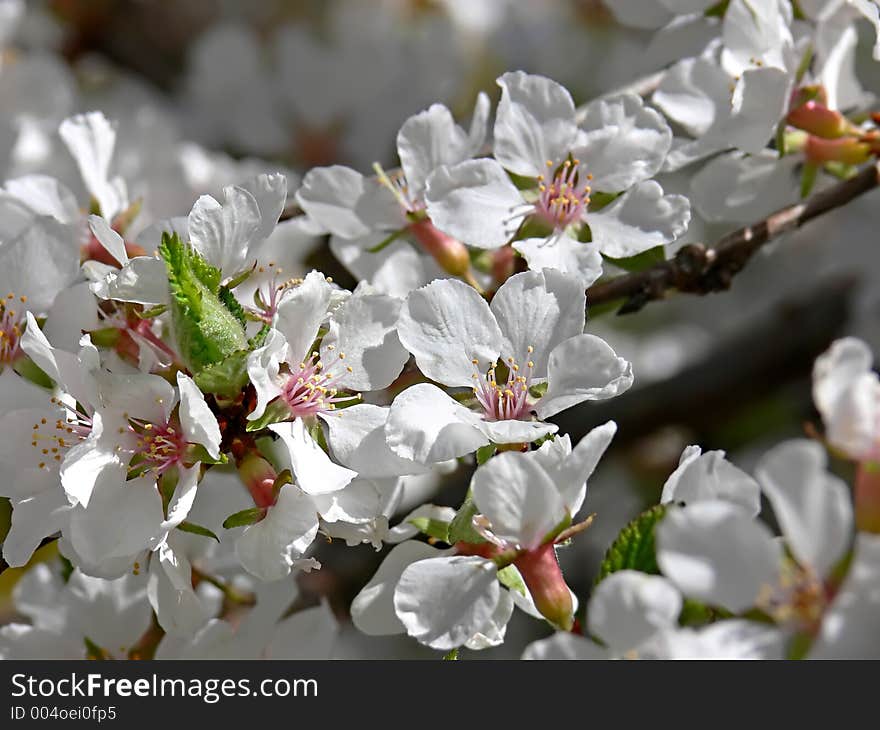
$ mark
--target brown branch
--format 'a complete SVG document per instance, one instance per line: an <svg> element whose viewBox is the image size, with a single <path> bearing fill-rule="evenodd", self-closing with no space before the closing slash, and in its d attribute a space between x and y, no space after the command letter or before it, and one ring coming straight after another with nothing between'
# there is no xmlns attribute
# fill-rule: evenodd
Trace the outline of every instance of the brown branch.
<svg viewBox="0 0 880 730"><path fill-rule="evenodd" d="M590 306L624 300L617 314L625 314L637 311L651 301L661 299L671 290L701 295L728 289L734 276L741 271L756 252L767 243L830 211L843 206L880 185L880 162L866 167L855 176L818 193L807 201L782 209L755 223L725 235L710 249L701 244L690 244L682 247L673 259L659 263L643 271L624 275L594 285L587 290L587 301Z"/></svg>

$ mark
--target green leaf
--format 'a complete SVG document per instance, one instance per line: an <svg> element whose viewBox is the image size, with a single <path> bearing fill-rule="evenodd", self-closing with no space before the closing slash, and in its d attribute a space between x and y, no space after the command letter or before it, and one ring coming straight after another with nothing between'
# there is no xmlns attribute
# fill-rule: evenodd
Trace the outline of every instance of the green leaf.
<svg viewBox="0 0 880 730"><path fill-rule="evenodd" d="M448 543L453 544L460 542L475 544L486 542L484 538L474 529L472 522L473 518L477 513L477 507L469 495L455 516L449 526L449 536Z"/></svg>
<svg viewBox="0 0 880 730"><path fill-rule="evenodd" d="M416 517L409 520L409 523L413 525L422 533L428 536L444 542L449 543L449 537L450 523L426 517Z"/></svg>
<svg viewBox="0 0 880 730"><path fill-rule="evenodd" d="M591 192L589 210L593 212L600 210L608 205L621 195L621 193L612 193L598 192Z"/></svg>
<svg viewBox="0 0 880 730"><path fill-rule="evenodd" d="M477 449L476 454L476 461L478 466L479 466L487 462L495 453L497 448L495 444L491 443Z"/></svg>
<svg viewBox="0 0 880 730"><path fill-rule="evenodd" d="M497 576L502 585L526 597L528 594L526 586L518 570L513 565L509 565L497 571Z"/></svg>
<svg viewBox="0 0 880 730"><path fill-rule="evenodd" d="M405 227L395 231L374 246L368 248L367 251L374 254L380 252L396 240L405 234L409 229Z"/></svg>
<svg viewBox="0 0 880 730"><path fill-rule="evenodd" d="M13 368L20 376L39 386L46 388L53 388L53 383L50 377L35 363L28 357L21 357L16 362Z"/></svg>
<svg viewBox="0 0 880 730"><path fill-rule="evenodd" d="M814 186L818 175L819 167L816 163L807 162L803 165L802 172L800 192L801 198L805 198L808 197Z"/></svg>
<svg viewBox="0 0 880 730"><path fill-rule="evenodd" d="M548 382L543 382L531 386L529 389L529 393L532 397L537 399L542 397L546 394L548 387Z"/></svg>
<svg viewBox="0 0 880 730"><path fill-rule="evenodd" d="M164 313L168 309L168 305L161 304L142 311L135 310L135 314L141 319L149 319L154 318Z"/></svg>
<svg viewBox="0 0 880 730"><path fill-rule="evenodd" d="M257 265L255 261L251 268L242 271L232 277L225 286L231 291L248 279L253 273Z"/></svg>
<svg viewBox="0 0 880 730"><path fill-rule="evenodd" d="M225 519L222 526L227 529L254 524L259 521L264 517L266 511L263 508L255 507L240 511L231 515Z"/></svg>
<svg viewBox="0 0 880 730"><path fill-rule="evenodd" d="M444 661L454 661L459 660L459 648L454 648L442 657Z"/></svg>
<svg viewBox="0 0 880 730"><path fill-rule="evenodd" d="M656 562L654 532L656 525L666 513L667 505L658 505L644 512L622 529L608 550L601 564L596 581L596 585L609 575L620 570L630 569L649 574L659 574L659 570Z"/></svg>
<svg viewBox="0 0 880 730"><path fill-rule="evenodd" d="M666 260L665 249L663 245L658 245L639 254L630 257L622 258L615 258L604 256L605 259L622 269L628 272L640 272Z"/></svg>
<svg viewBox="0 0 880 730"><path fill-rule="evenodd" d="M274 423L282 422L291 418L291 411L289 407L283 400L279 398L269 403L261 417L251 421L247 421L245 428L247 432L252 432L261 430Z"/></svg>
<svg viewBox="0 0 880 730"><path fill-rule="evenodd" d="M166 265L171 296L170 308L173 329L178 351L189 369L196 373L211 365L222 362L234 353L247 350L248 344L244 328L236 316L220 298L220 270L210 265L190 246L183 243L177 234L171 235L164 233L159 248L159 252Z"/></svg>
<svg viewBox="0 0 880 730"><path fill-rule="evenodd" d="M181 530L181 531L206 537L212 538L219 543L221 541L214 532L207 528L187 521L185 521L178 525L177 529Z"/></svg>

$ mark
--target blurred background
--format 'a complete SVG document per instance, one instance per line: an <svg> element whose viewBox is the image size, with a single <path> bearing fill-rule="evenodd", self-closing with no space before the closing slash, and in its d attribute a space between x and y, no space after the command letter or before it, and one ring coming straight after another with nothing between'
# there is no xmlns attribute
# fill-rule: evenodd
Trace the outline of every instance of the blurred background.
<svg viewBox="0 0 880 730"><path fill-rule="evenodd" d="M651 31L619 26L607 0L191 0L1 0L0 5L0 165L5 179L36 172L55 175L77 192L82 184L57 134L58 122L75 112L99 109L116 122L119 137L114 164L143 205L139 226L187 212L196 198L260 171L286 170L292 191L310 166L340 163L368 172L373 162L396 166L395 135L404 119L439 100L466 122L480 89L497 99L496 75L513 68L546 75L565 85L580 104L700 49L659 42ZM842 334L855 334L880 347L880 261L874 192L769 247L735 279L732 291L701 298L681 295L626 316L591 311L587 330L605 337L619 353L633 362L637 385L620 398L571 410L557 419L574 440L611 417L619 423L618 436L590 484L585 511L598 513L593 527L561 554L566 576L583 603L604 552L622 526L657 499L686 444L726 450L733 462L748 471L766 448L817 421L811 402L810 373L813 359ZM334 542L319 549L323 570L300 577L308 601L325 597L344 622L349 602L370 577L383 556L367 545L351 549ZM277 237L279 254L294 275L318 267L345 286L355 281L321 240L294 228ZM362 637L349 627L342 632L338 656L379 658L437 656L410 640ZM473 468L465 465L439 478L409 480L405 510L426 501L458 506ZM548 632L536 622L517 613L504 646L474 656L481 658L517 656L526 642ZM736 226L706 223L697 214L684 241L711 242ZM22 571L8 570L0 578L0 624L11 618L10 589ZM871 39L865 39L860 78L870 92L880 92L877 73L869 64ZM693 169L659 179L667 190L687 193ZM49 559L51 545L37 559Z"/></svg>

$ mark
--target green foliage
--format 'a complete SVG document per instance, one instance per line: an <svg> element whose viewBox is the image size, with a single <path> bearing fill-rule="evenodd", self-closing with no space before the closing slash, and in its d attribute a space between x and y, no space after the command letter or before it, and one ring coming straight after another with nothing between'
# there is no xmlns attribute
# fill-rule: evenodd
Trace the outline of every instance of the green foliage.
<svg viewBox="0 0 880 730"><path fill-rule="evenodd" d="M265 511L263 508L255 507L240 511L229 516L224 521L222 526L226 529L250 525L259 521L265 516Z"/></svg>
<svg viewBox="0 0 880 730"><path fill-rule="evenodd" d="M416 517L409 520L409 523L413 525L422 533L432 538L449 543L449 535L450 523L426 517Z"/></svg>
<svg viewBox="0 0 880 730"><path fill-rule="evenodd" d="M181 531L202 536L211 538L219 542L221 542L214 532L207 528L190 522L184 521L177 528Z"/></svg>
<svg viewBox="0 0 880 730"><path fill-rule="evenodd" d="M645 251L636 255L624 258L614 258L606 256L604 258L611 263L628 272L640 272L666 260L665 249L663 245L659 245Z"/></svg>
<svg viewBox="0 0 880 730"><path fill-rule="evenodd" d="M447 543L452 544L459 542L475 544L483 543L485 540L474 528L472 522L473 518L477 513L477 507L469 495L455 516L449 526L448 537Z"/></svg>
<svg viewBox="0 0 880 730"><path fill-rule="evenodd" d="M609 575L620 570L630 569L649 574L658 574L659 570L656 562L654 533L656 525L666 513L666 505L658 505L644 512L623 528L608 550L600 566L599 573L596 580L596 585Z"/></svg>
<svg viewBox="0 0 880 730"><path fill-rule="evenodd" d="M172 235L165 233L158 250L166 265L171 296L172 323L178 351L189 369L198 373L209 366L225 362L231 355L248 350L248 343L242 323L235 312L230 310L234 298L228 291L221 300L220 287L221 271L210 265L190 246L184 244L176 233Z"/></svg>
<svg viewBox="0 0 880 730"><path fill-rule="evenodd" d="M502 585L518 593L524 597L528 595L526 586L518 570L513 565L509 565L497 571L497 576Z"/></svg>
<svg viewBox="0 0 880 730"><path fill-rule="evenodd" d="M477 449L476 454L476 461L478 466L479 466L487 462L496 452L497 446L491 443Z"/></svg>

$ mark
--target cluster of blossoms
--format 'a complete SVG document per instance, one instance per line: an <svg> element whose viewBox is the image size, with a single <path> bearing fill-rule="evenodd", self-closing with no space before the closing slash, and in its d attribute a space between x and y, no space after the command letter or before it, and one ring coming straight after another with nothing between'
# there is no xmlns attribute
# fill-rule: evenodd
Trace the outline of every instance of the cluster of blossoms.
<svg viewBox="0 0 880 730"><path fill-rule="evenodd" d="M611 420L574 442L553 419L582 404L613 399L634 386L633 366L588 327L588 288L603 277L658 259L687 232L692 215L688 197L666 193L656 177L711 158L693 178L693 197L707 220L749 211L767 185L785 199L797 172L805 196L822 175L846 177L880 151L880 133L871 114L847 115L866 100L853 75L854 24L879 15L870 2L786 2L615 2L622 19L700 36L700 55L671 66L648 104L638 93L613 93L578 108L566 88L547 78L518 71L499 76L500 99L493 114L488 95L479 94L467 129L440 103L406 119L396 137L400 168L363 173L340 165L312 168L298 185L283 172L243 175L217 196L201 195L187 215L147 221L116 165L117 128L101 111L68 116L56 127L88 197L45 173L14 176L0 188L0 292L0 400L0 493L13 508L2 556L10 567L26 566L42 543L56 541L60 559L31 568L14 589L17 611L27 620L0 627L0 657L328 657L341 629L327 603L304 608L296 576L319 569L319 537L390 550L349 608L353 625L368 636L403 634L442 653L499 646L516 607L557 632L527 647L525 658L860 657L880 655L880 384L865 342L839 339L814 363L814 402L824 422L823 437L787 441L768 451L750 477L718 452L688 446L656 505L627 527L610 549L589 600L580 602L564 577L557 555L602 515L583 514L589 480L618 430ZM413 485L458 468L470 469L469 488L454 507L426 503L398 517ZM321 235L359 284L350 291L303 263L302 241ZM854 502L847 483L829 470L828 453L855 464ZM759 519L764 496L781 534ZM281 223L294 202L303 215ZM747 177L749 201L737 198Z"/></svg>

